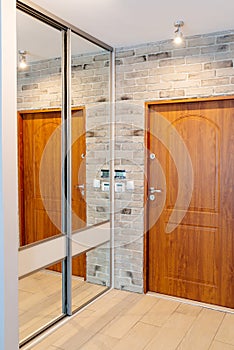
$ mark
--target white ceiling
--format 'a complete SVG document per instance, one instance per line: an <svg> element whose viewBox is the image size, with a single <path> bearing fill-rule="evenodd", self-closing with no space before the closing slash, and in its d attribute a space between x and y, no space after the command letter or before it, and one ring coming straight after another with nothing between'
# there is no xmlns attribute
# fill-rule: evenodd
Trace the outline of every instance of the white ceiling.
<svg viewBox="0 0 234 350"><path fill-rule="evenodd" d="M183 30L184 35L187 36L202 34L234 29L234 22L233 18L234 10L234 0L194 0L193 2L188 0L165 0L161 2L154 0L146 0L142 1L138 0L34 0L35 4L58 16L106 43L114 47L122 47L135 45L169 39L173 38L174 32L174 22L182 19L185 23ZM38 60L51 57L57 57L61 55L61 37L59 32L23 14L17 13L18 49L29 51L30 55L30 60ZM74 44L72 49L78 53L90 52L94 52L99 49L92 44L88 44L82 39L76 39L77 51Z"/></svg>
<svg viewBox="0 0 234 350"><path fill-rule="evenodd" d="M182 19L185 23L184 30L184 34L187 36L225 30L234 29L234 22L233 18L234 10L234 0L165 0L161 1L153 0L55 0L34 0L35 3L78 27L92 35L115 47L127 46L149 42L169 39L173 36L174 26L174 21Z"/></svg>
<svg viewBox="0 0 234 350"><path fill-rule="evenodd" d="M17 49L18 51L22 50L27 52L27 62L38 61L51 58L61 57L62 53L62 34L59 30L55 29L40 21L20 11L17 11ZM97 53L103 50L95 45L72 33L71 45L72 49L72 55L88 53Z"/></svg>

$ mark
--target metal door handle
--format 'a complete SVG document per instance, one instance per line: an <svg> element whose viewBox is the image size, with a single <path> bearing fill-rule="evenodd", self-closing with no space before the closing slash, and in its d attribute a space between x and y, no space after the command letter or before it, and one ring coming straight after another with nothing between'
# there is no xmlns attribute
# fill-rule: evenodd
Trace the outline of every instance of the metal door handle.
<svg viewBox="0 0 234 350"><path fill-rule="evenodd" d="M162 193L162 190L160 189L155 189L154 187L150 187L149 189L149 193L153 194L154 193Z"/></svg>
<svg viewBox="0 0 234 350"><path fill-rule="evenodd" d="M79 189L83 189L83 191L85 187L84 184L80 184L82 185L75 185L75 188Z"/></svg>

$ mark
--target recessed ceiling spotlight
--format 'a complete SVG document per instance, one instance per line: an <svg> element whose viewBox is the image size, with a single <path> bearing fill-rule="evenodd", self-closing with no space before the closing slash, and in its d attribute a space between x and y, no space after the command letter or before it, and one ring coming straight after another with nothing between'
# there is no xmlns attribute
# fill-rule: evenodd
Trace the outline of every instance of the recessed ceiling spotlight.
<svg viewBox="0 0 234 350"><path fill-rule="evenodd" d="M178 45L182 43L183 41L183 34L181 30L181 27L184 26L184 21L180 20L179 20L175 22L174 25L176 28L175 32L174 43Z"/></svg>
<svg viewBox="0 0 234 350"><path fill-rule="evenodd" d="M27 63L26 59L27 51L23 50L19 50L19 68L21 69L25 69L27 67Z"/></svg>

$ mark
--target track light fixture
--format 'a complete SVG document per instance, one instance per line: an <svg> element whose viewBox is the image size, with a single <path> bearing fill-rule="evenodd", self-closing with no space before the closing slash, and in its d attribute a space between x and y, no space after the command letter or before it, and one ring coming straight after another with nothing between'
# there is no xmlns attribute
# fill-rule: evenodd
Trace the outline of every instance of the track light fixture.
<svg viewBox="0 0 234 350"><path fill-rule="evenodd" d="M181 28L184 24L184 21L180 20L179 20L175 22L174 25L176 27L175 34L174 43L178 45L182 43L183 41L183 34L181 30Z"/></svg>
<svg viewBox="0 0 234 350"><path fill-rule="evenodd" d="M19 68L21 69L25 69L27 67L27 63L26 59L27 51L23 50L19 50Z"/></svg>

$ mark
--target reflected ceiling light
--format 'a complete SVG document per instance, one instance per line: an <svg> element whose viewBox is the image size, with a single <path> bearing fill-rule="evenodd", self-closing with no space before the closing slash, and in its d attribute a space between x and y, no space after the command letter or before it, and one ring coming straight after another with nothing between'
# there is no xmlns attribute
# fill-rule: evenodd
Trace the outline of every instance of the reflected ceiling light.
<svg viewBox="0 0 234 350"><path fill-rule="evenodd" d="M27 67L27 63L26 59L27 51L23 50L19 50L19 68L21 69L25 69Z"/></svg>
<svg viewBox="0 0 234 350"><path fill-rule="evenodd" d="M183 41L183 34L181 30L181 28L184 24L184 21L180 20L179 20L175 22L174 25L176 27L175 34L174 43L178 45L182 43Z"/></svg>

